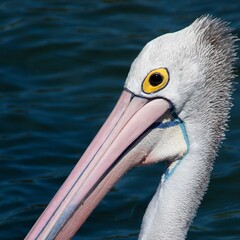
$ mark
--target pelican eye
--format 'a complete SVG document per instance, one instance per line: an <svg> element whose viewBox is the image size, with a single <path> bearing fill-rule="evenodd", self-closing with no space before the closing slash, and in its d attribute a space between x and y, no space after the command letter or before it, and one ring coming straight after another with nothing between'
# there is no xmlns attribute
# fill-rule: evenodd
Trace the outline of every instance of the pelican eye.
<svg viewBox="0 0 240 240"><path fill-rule="evenodd" d="M169 80L169 74L166 68L159 68L151 71L145 78L142 84L142 90L146 93L148 94L156 92L164 88L168 84Z"/></svg>
<svg viewBox="0 0 240 240"><path fill-rule="evenodd" d="M163 82L163 76L161 74L157 73L153 73L150 77L149 80L149 84L150 82L151 86L157 86Z"/></svg>

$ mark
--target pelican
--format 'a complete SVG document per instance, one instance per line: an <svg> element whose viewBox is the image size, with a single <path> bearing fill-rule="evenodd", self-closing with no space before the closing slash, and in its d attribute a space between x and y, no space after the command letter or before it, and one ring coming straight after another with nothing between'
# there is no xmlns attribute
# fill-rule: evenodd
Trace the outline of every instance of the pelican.
<svg viewBox="0 0 240 240"><path fill-rule="evenodd" d="M132 64L121 95L115 107L103 126L64 183L26 237L27 240L60 239L64 240L71 239L93 210L105 195L126 171L135 166L142 166L166 160L168 166L161 178L160 184L147 209L143 219L139 239L144 240L181 240L186 238L187 232L208 185L211 171L220 144L223 139L231 106L232 83L234 78L233 67L236 57L236 39L227 23L210 16L202 16L185 29L158 37L146 44Z"/></svg>

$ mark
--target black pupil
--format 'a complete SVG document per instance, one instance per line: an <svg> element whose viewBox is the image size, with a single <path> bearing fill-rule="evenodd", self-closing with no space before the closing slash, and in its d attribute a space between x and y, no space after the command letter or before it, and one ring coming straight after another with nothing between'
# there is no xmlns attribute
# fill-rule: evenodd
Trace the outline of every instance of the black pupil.
<svg viewBox="0 0 240 240"><path fill-rule="evenodd" d="M158 73L155 73L151 75L149 79L150 84L153 86L157 86L163 82L163 76L162 75Z"/></svg>

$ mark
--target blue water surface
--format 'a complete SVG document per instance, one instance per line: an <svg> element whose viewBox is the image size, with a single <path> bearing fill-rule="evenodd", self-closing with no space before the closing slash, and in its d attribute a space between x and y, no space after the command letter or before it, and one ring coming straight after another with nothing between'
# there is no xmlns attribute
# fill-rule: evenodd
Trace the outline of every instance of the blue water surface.
<svg viewBox="0 0 240 240"><path fill-rule="evenodd" d="M0 181L0 240L23 239L78 160L110 112L120 94L131 63L145 44L152 39L165 33L176 31L188 25L199 16L209 13L230 22L236 34L240 35L240 2L235 0L222 1L190 0L185 1L131 0L104 0L100 1L54 0L1 0L0 5L0 164L1 168ZM239 186L240 176L240 86L236 85L234 96L234 106L231 113L230 127L216 162L208 192L190 229L187 239L192 240L236 240L240 239L240 190ZM159 183L164 165L133 169L118 183L104 199L77 234L76 239L90 240L111 239L137 239L144 211ZM240 66L238 60L236 74L240 74Z"/></svg>

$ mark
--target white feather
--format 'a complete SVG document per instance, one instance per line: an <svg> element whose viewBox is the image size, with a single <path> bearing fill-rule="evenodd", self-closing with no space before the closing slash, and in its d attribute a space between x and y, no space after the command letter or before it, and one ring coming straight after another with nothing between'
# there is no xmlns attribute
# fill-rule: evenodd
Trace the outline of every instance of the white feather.
<svg viewBox="0 0 240 240"><path fill-rule="evenodd" d="M178 32L164 35L153 40L146 45L133 63L124 87L137 95L149 98L161 97L171 101L179 117L183 120L189 140L189 152L180 162L167 180L163 179L145 214L140 235L141 240L180 240L185 239L187 232L208 185L209 178L219 145L223 138L231 105L232 81L234 77L233 72L233 64L236 59L236 52L235 45L236 39L231 33L227 23L207 16L198 19L190 26ZM147 94L142 91L142 82L150 71L160 67L167 68L170 74L169 84L161 91L151 94ZM162 159L162 151L154 151L155 159Z"/></svg>

